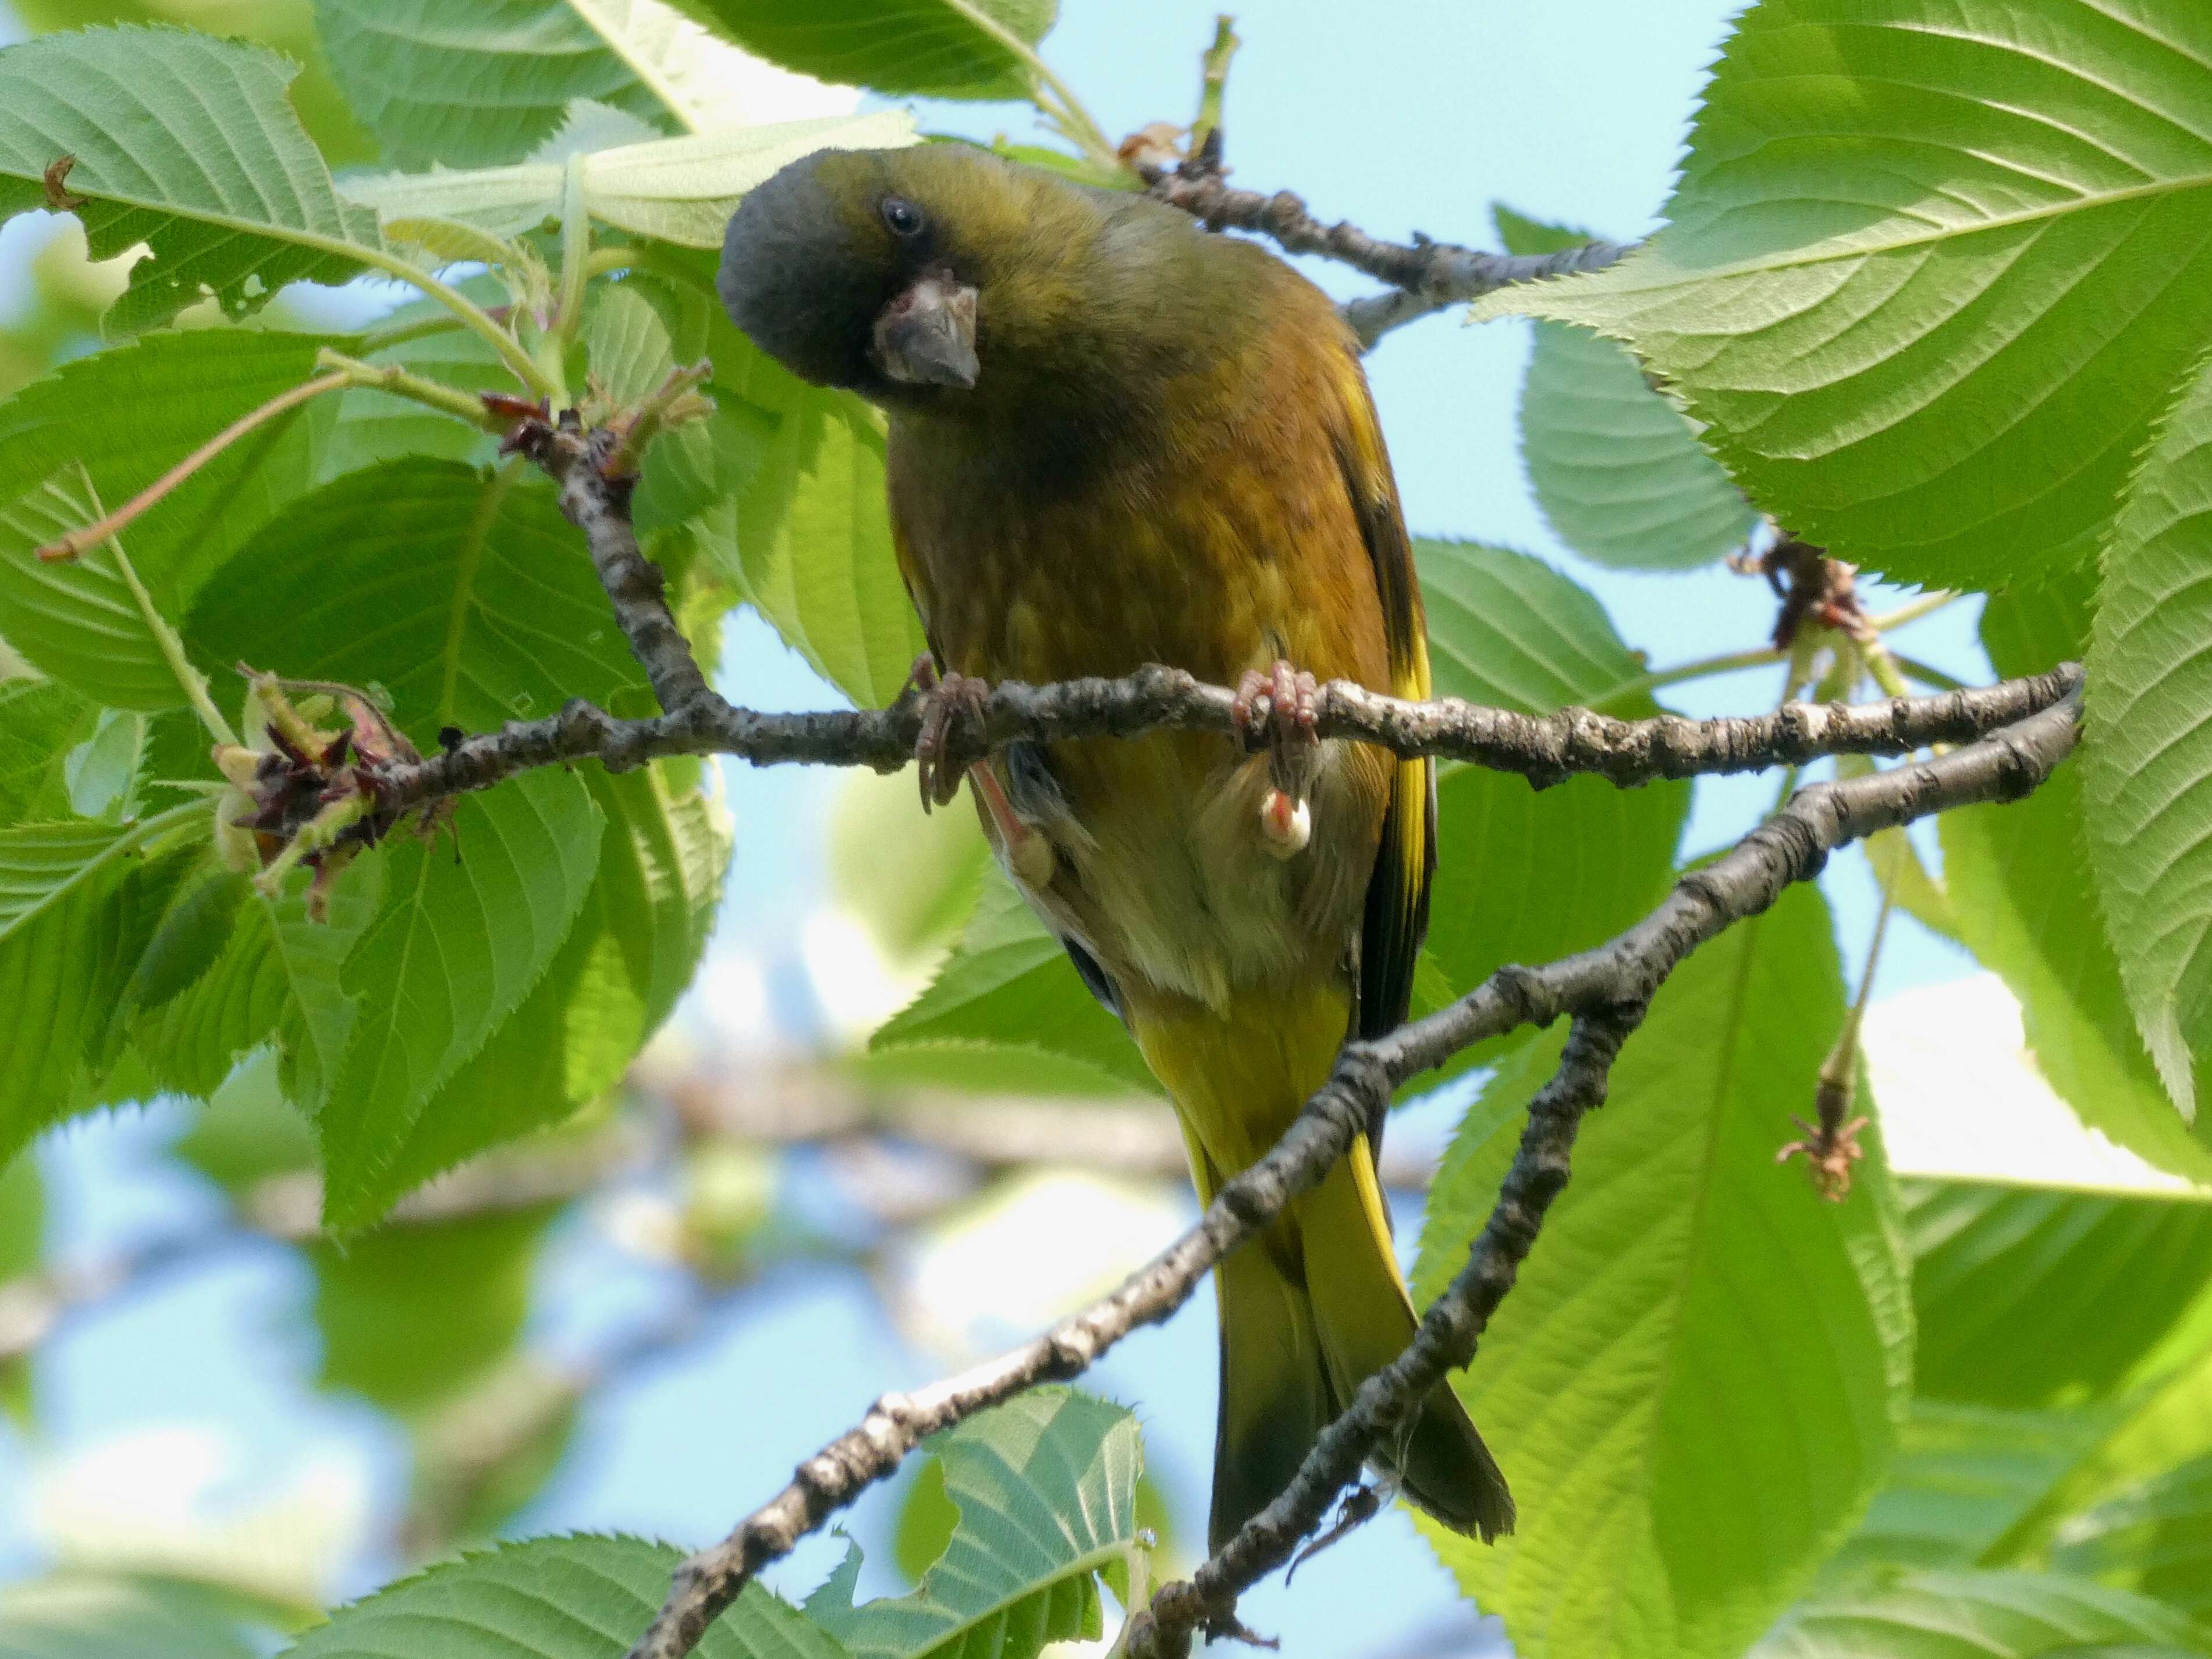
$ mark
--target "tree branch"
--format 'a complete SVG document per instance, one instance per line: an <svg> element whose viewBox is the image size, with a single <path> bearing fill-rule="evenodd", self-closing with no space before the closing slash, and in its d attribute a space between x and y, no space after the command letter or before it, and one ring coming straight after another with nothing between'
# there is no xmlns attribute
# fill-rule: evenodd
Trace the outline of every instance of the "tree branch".
<svg viewBox="0 0 2212 1659"><path fill-rule="evenodd" d="M663 710L674 716L699 700L714 698L666 603L664 573L638 547L629 506L636 478L628 468L635 459L611 426L585 430L571 410L556 425L538 418L522 419L501 447L535 460L559 485L562 511L583 531L594 566L620 625Z"/></svg>
<svg viewBox="0 0 2212 1659"><path fill-rule="evenodd" d="M1539 717L1446 698L1412 703L1335 680L1320 688L1317 730L1324 737L1364 740L1408 757L1431 755L1521 774L1540 789L1589 772L1624 785L1794 764L1840 753L1901 755L1933 744L1965 742L2056 704L2079 686L2080 668L2069 663L2042 675L1938 695L1860 704L1791 703L1769 715L1697 720L1670 714L1631 722L1572 708ZM441 755L385 769L377 779L380 809L403 810L495 784L529 767L596 759L618 771L665 755L729 754L761 765L799 761L895 771L910 761L921 724L918 702L909 698L884 710L765 714L732 705L702 684L675 711L647 719L622 720L579 699L549 718L516 723L462 741ZM1105 735L1131 737L1164 729L1232 734L1232 693L1176 670L1152 666L1120 680L1080 679L1041 686L1006 681L990 691L980 724L955 725L951 765L963 765L1018 739L1046 742Z"/></svg>
<svg viewBox="0 0 2212 1659"><path fill-rule="evenodd" d="M1314 217L1303 198L1288 190L1268 194L1233 188L1202 156L1175 169L1140 159L1138 168L1153 198L1190 214L1213 229L1233 229L1266 235L1287 253L1328 257L1391 284L1392 291L1346 302L1341 313L1368 350L1389 329L1455 303L1468 302L1501 287L1601 269L1626 257L1632 247L1599 240L1549 254L1518 256L1488 253L1417 236L1410 245L1380 241L1346 222L1326 225Z"/></svg>
<svg viewBox="0 0 2212 1659"><path fill-rule="evenodd" d="M1132 1659L1184 1655L1200 1627L1230 1624L1241 1591L1288 1558L1389 1430L1451 1369L1465 1364L1566 1176L1568 1153L1580 1115L1601 1101L1611 1061L1665 979L1697 946L1771 905L1789 885L1816 875L1832 850L1873 832L1970 802L2016 799L2036 788L2075 743L2077 709L2071 697L1941 758L1802 791L1719 860L1685 875L1653 916L1603 947L1541 968L1506 967L1447 1008L1376 1041L1347 1044L1331 1077L1267 1156L1224 1185L1196 1226L1109 1295L1009 1352L913 1394L884 1395L856 1425L799 1467L792 1482L719 1544L688 1559L675 1573L667 1602L630 1651L630 1659L681 1659L753 1577L872 1484L889 1476L921 1440L1042 1381L1072 1380L1133 1328L1167 1318L1219 1259L1322 1178L1396 1086L1484 1038L1567 1014L1577 1022L1559 1074L1540 1095L1498 1203L1462 1271L1426 1315L1407 1353L1361 1387L1350 1409L1324 1433L1291 1486L1188 1582L1164 1586L1129 1633Z"/></svg>

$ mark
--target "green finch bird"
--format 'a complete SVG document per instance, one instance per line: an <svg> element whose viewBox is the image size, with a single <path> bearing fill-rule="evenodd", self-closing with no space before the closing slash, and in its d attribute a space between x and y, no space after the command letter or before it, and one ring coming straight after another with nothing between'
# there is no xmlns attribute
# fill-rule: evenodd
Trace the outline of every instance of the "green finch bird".
<svg viewBox="0 0 2212 1659"><path fill-rule="evenodd" d="M860 393L887 413L889 504L898 560L945 683L935 713L981 681L1122 675L1158 662L1237 688L1248 742L1188 732L1017 747L969 771L984 824L1006 868L1103 1002L1123 1021L1176 1108L1200 1198L1267 1153L1326 1078L1346 1038L1385 1033L1406 1016L1434 864L1432 767L1366 745L1314 739L1315 675L1414 698L1430 693L1422 606L1392 473L1354 339L1322 293L1275 257L1139 196L1090 189L949 143L884 152L825 152L797 162L747 195L730 224L718 286L732 320L760 348L807 381ZM1220 1400L1210 1537L1217 1547L1279 1492L1362 1381L1401 1355L1417 1327L1375 1171L1376 1124L1324 1180L1218 1266ZM1490 1539L1513 1524L1507 1485L1454 1393L1440 1385L1382 1457L1407 1497L1448 1527ZM925 772L925 791L948 799L960 778Z"/></svg>

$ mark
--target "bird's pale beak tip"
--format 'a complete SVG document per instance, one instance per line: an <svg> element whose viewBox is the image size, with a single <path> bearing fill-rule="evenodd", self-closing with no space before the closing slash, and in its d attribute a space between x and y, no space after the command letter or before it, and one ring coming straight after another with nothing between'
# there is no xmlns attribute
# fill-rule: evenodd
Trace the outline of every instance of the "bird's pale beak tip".
<svg viewBox="0 0 2212 1659"><path fill-rule="evenodd" d="M875 356L880 368L892 380L909 384L931 384L968 389L975 386L981 369L975 349L977 292L974 288L956 284L949 277L932 276L919 280L890 302L878 319L875 330Z"/></svg>

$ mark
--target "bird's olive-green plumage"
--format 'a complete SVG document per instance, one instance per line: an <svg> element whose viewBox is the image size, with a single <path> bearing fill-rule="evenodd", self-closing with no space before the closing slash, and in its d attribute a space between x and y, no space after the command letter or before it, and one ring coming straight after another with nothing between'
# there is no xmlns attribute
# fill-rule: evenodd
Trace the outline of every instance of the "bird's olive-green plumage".
<svg viewBox="0 0 2212 1659"><path fill-rule="evenodd" d="M941 668L986 679L1048 681L1165 662L1224 684L1279 661L1404 696L1428 695L1428 663L1410 550L1355 344L1324 296L1276 258L1139 196L1087 189L957 144L808 157L755 190L731 223L720 288L732 317L757 344L805 378L861 392L887 410L891 519L901 564ZM1310 841L1263 837L1269 763L1218 736L1170 733L1133 742L1101 739L1001 755L976 781L1002 860L1097 992L1122 1017L1177 1107L1202 1195L1266 1152L1327 1076L1346 1034L1377 1034L1403 1019L1425 924L1433 843L1431 769L1358 744L1322 744L1310 778ZM1395 1262L1371 1152L1379 1121L1330 1177L1221 1266L1222 1400L1211 1535L1218 1544L1279 1491L1328 1418L1411 1339L1415 1319ZM1458 1529L1493 1536L1512 1522L1504 1483L1454 1394L1440 1387L1385 1457L1414 1501Z"/></svg>

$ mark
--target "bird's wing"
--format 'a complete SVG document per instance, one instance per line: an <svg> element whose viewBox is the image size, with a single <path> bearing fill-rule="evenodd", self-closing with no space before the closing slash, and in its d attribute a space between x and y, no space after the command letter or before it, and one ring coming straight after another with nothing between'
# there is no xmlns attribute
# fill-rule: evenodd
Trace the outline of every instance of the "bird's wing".
<svg viewBox="0 0 2212 1659"><path fill-rule="evenodd" d="M1435 784L1432 761L1417 759L1397 765L1365 902L1361 944L1357 1034L1371 1039L1402 1023L1409 1008L1415 970L1427 929L1431 884L1435 867ZM1375 575L1384 617L1391 693L1402 698L1425 699L1431 693L1425 617L1408 537L1372 399L1358 363L1347 345L1340 364L1340 461Z"/></svg>

